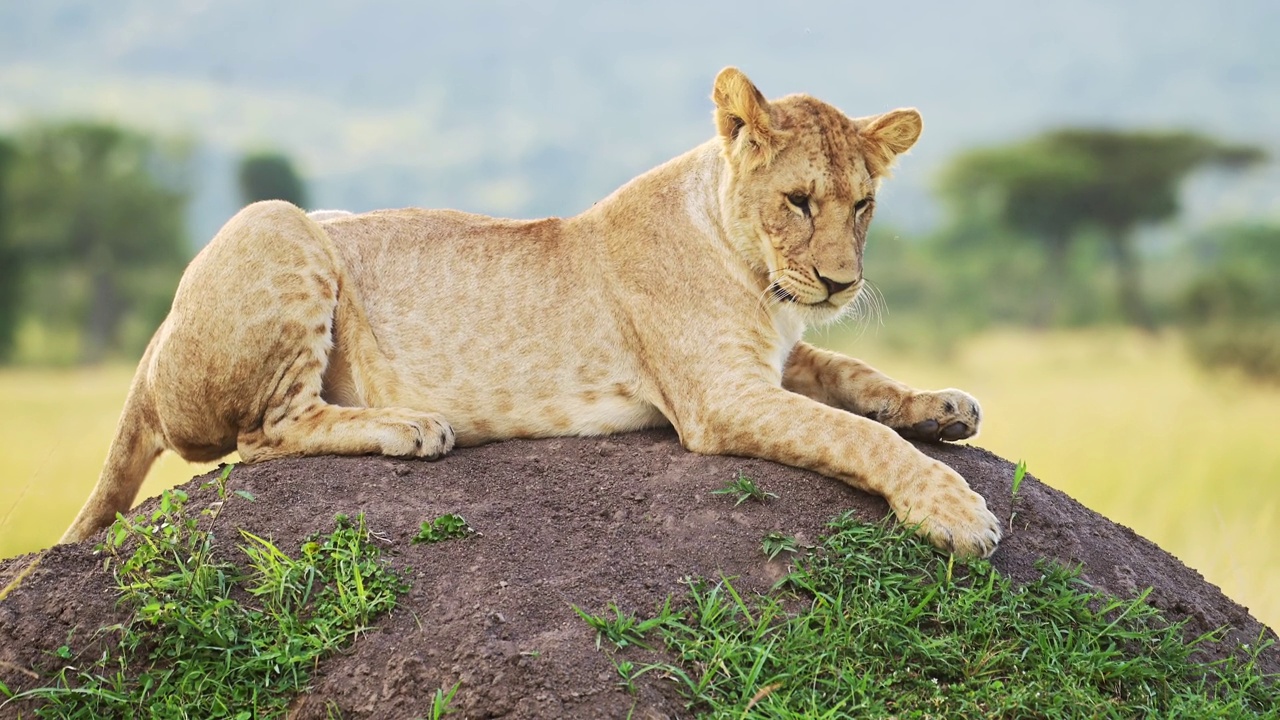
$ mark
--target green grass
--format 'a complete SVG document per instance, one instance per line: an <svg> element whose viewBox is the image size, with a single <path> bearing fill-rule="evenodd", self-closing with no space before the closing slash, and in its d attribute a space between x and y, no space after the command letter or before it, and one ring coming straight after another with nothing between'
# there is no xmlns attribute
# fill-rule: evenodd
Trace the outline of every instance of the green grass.
<svg viewBox="0 0 1280 720"><path fill-rule="evenodd" d="M725 495L732 496L735 500L735 507L749 500L754 500L758 502L764 502L769 499L778 498L776 494L764 490L752 479L740 473L724 487L712 491L712 495Z"/></svg>
<svg viewBox="0 0 1280 720"><path fill-rule="evenodd" d="M762 550L767 557L771 560L775 559L782 553L796 553L802 548L795 537L777 531L766 534L762 539L761 544Z"/></svg>
<svg viewBox="0 0 1280 720"><path fill-rule="evenodd" d="M463 538L477 533L461 515L454 513L450 513L422 523L419 532L412 540L412 544L441 542L446 540Z"/></svg>
<svg viewBox="0 0 1280 720"><path fill-rule="evenodd" d="M1011 494L1015 500L1022 483L1025 478L1027 467L1024 460L1019 460L1016 464L1011 486Z"/></svg>
<svg viewBox="0 0 1280 720"><path fill-rule="evenodd" d="M641 620L631 613L625 613L615 604L610 602L604 613L597 616L589 613L574 605L573 610L591 627L597 631L596 644L597 649L601 648L603 640L608 640L614 647L621 649L633 645L648 647L643 641L644 635L667 621L671 613L669 603L664 606L656 618Z"/></svg>
<svg viewBox="0 0 1280 720"><path fill-rule="evenodd" d="M105 629L103 643L74 650L65 644L56 654L66 661L50 686L21 693L16 697L42 700L36 716L56 718L148 717L159 718L238 718L283 716L291 699L306 687L311 672L323 658L346 646L378 616L392 609L407 586L382 560L361 517L336 516L336 530L303 543L298 557L290 556L262 537L240 530L247 570L216 556L213 540L221 510L230 502L253 501L247 493L226 493L229 466L215 482L220 500L201 513L187 513L187 494L180 490L165 491L158 509L150 517L118 518L101 550L114 571L121 603L132 612L127 622ZM452 698L453 691L439 700L442 713Z"/></svg>
<svg viewBox="0 0 1280 720"><path fill-rule="evenodd" d="M1014 472L1011 483L1011 510L1008 523L1012 532L1013 526L1013 522L1017 514L1013 508L1016 504L1020 487L1025 478L1027 470L1026 461L1020 460L1015 465Z"/></svg>
<svg viewBox="0 0 1280 720"><path fill-rule="evenodd" d="M1191 661L1197 644L1215 639L1184 640L1182 626L1169 624L1142 599L1120 601L1090 592L1073 571L1046 564L1042 578L1018 589L984 561L956 565L901 527L862 524L838 518L815 552L797 559L795 569L769 594L747 598L729 581L689 581L689 592L673 611L670 600L653 620L631 620L632 628L646 621L675 660L640 666L614 656L625 688L647 673L673 680L701 718L1135 718L1274 718L1280 716L1280 686L1261 677L1252 660L1261 647L1245 650L1241 658L1204 666Z"/></svg>
<svg viewBox="0 0 1280 720"><path fill-rule="evenodd" d="M443 688L438 688L433 696L430 716L430 720L439 720L459 710L453 707L453 702L461 683L456 683L447 690Z"/></svg>

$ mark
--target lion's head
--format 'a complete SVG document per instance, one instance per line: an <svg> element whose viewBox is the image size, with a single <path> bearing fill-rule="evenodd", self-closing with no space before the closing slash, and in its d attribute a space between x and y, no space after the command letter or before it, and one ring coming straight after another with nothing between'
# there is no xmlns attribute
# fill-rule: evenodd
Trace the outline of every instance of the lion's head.
<svg viewBox="0 0 1280 720"><path fill-rule="evenodd" d="M774 299L798 305L813 322L833 319L858 296L864 285L862 259L867 230L875 208L875 193L896 157L913 146L923 127L920 115L915 109L899 109L873 117L852 118L830 105L806 95L793 95L769 102L742 72L733 67L721 70L714 83L715 120L722 142L726 168L720 199L726 226L733 240L759 273L763 274Z"/></svg>

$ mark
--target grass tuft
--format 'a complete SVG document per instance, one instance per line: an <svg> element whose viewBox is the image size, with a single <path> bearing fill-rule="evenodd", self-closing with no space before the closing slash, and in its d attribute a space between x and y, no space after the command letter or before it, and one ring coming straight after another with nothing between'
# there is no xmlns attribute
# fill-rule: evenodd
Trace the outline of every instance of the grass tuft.
<svg viewBox="0 0 1280 720"><path fill-rule="evenodd" d="M669 598L654 625L673 660L628 670L629 679L653 671L674 681L700 717L721 718L1130 717L1240 718L1277 717L1280 699L1276 678L1264 678L1253 664L1262 643L1237 658L1206 665L1192 661L1196 646L1216 636L1186 642L1181 625L1168 623L1142 598L1121 601L1089 591L1075 571L1046 563L1038 581L1016 588L986 561L959 563L940 555L902 526L858 523L847 516L834 520L816 551L795 559L796 569L770 594L745 599L729 580L691 582L681 610L672 611ZM797 598L804 609L789 613Z"/></svg>
<svg viewBox="0 0 1280 720"><path fill-rule="evenodd" d="M616 604L611 602L604 613L595 616L576 606L572 606L575 612L591 627L597 631L596 644L597 649L601 648L603 640L608 639L618 650L632 645L652 649L644 641L645 635L650 631L672 621L674 617L668 600L656 617L641 621L632 613L624 613Z"/></svg>
<svg viewBox="0 0 1280 720"><path fill-rule="evenodd" d="M453 706L453 701L461 683L456 683L447 690L438 687L432 699L432 705L431 709L430 720L438 720L459 710Z"/></svg>
<svg viewBox="0 0 1280 720"><path fill-rule="evenodd" d="M800 551L801 546L795 536L785 534L780 532L775 531L767 534L763 537L761 543L764 554L771 560L775 559L779 555L784 552L791 553L796 553Z"/></svg>
<svg viewBox="0 0 1280 720"><path fill-rule="evenodd" d="M1013 522L1017 514L1013 508L1016 504L1020 487L1026 476L1027 468L1025 460L1020 460L1015 464L1014 472L1011 483L1010 514L1008 523L1011 533L1013 529Z"/></svg>
<svg viewBox="0 0 1280 720"><path fill-rule="evenodd" d="M736 478L723 487L712 491L712 495L727 495L735 497L735 507L749 500L754 500L762 503L769 499L777 499L777 495L762 488L752 479L739 472Z"/></svg>
<svg viewBox="0 0 1280 720"><path fill-rule="evenodd" d="M1019 460L1015 466L1014 473L1011 484L1011 495L1015 500L1026 474L1027 468L1025 460Z"/></svg>
<svg viewBox="0 0 1280 720"><path fill-rule="evenodd" d="M419 533L410 541L414 544L441 542L452 539L463 538L477 533L461 515L454 513L450 513L431 520L422 522Z"/></svg>
<svg viewBox="0 0 1280 720"><path fill-rule="evenodd" d="M215 532L222 508L235 497L250 500L248 493L226 494L229 465L217 481L218 501L198 515L186 512L187 494L179 490L165 491L158 509L149 517L118 518L101 550L114 570L121 601L133 614L124 624L105 629L110 636L92 656L65 646L56 655L65 661L52 686L22 692L14 697L43 700L36 716L64 718L136 717L173 718L239 718L283 716L290 700L306 687L311 672L321 659L350 643L377 616L392 609L408 585L380 559L380 550L372 543L362 515L352 519L338 515L334 532L313 538L302 546L300 557L288 555L266 539L242 530L239 534L248 570L216 557Z"/></svg>

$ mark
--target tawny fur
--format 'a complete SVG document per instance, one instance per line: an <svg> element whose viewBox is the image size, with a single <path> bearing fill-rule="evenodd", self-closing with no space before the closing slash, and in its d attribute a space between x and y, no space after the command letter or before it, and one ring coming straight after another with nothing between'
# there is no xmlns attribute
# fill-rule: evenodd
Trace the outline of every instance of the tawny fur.
<svg viewBox="0 0 1280 720"><path fill-rule="evenodd" d="M759 457L819 472L886 497L894 512L937 545L964 555L989 555L1000 538L999 523L957 473L915 450L899 433L954 440L976 433L981 416L977 402L961 391L922 392L891 380L857 360L814 348L800 340L805 327L839 317L863 289L862 253L876 190L896 156L913 146L922 126L915 109L856 119L807 95L792 95L770 103L741 72L728 67L714 81L717 137L635 179L576 218L527 221L496 219L447 210L411 209L311 218L287 202L256 203L237 213L187 268L168 316L143 356L100 481L62 541L84 540L129 509L152 461L166 448L190 460L212 460L237 450L246 462L298 455L365 454L433 458L461 447L507 438L605 434L671 424L689 451Z"/></svg>

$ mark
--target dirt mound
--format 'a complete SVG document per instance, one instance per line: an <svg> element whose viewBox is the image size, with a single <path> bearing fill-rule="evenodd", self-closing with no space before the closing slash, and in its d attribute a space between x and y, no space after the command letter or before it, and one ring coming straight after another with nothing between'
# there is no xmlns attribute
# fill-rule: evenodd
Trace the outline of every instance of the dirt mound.
<svg viewBox="0 0 1280 720"><path fill-rule="evenodd" d="M462 681L456 701L468 717L571 718L680 717L686 714L670 683L642 681L638 698L618 689L616 671L572 606L600 612L611 600L626 610L648 615L689 576L736 576L738 588L763 591L786 571L782 561L767 562L760 551L760 537L775 530L813 540L833 516L850 507L870 521L886 514L885 502L814 474L758 460L693 455L682 450L671 432L654 431L604 438L513 441L460 451L437 463L368 458L309 458L238 467L231 475L231 488L252 492L257 501L230 503L221 521L273 539L291 552L311 533L331 530L334 513L365 513L369 527L386 541L395 567L412 569L413 587L398 609L345 653L326 662L313 680L314 691L295 704L295 718L323 718L335 703L345 717L407 718L423 715L435 690ZM1083 566L1085 580L1122 597L1152 586L1150 601L1173 619L1188 619L1192 635L1227 626L1227 645L1254 642L1264 627L1197 573L1149 542L1028 476L1018 493L1015 523L992 560L1003 573L1023 581L1039 576L1034 563L1044 556ZM0 680L15 690L34 686L37 674L59 667L52 651L65 642L80 648L97 628L121 620L107 575L85 545L53 548L27 580L0 606ZM921 450L957 468L987 499L998 517L1009 518L1012 465L988 452L967 446L921 445ZM429 545L410 544L422 520L457 512L483 534L480 538ZM711 494L741 471L780 497L768 503L734 506L731 500ZM27 557L0 562L0 586L26 565ZM1259 659L1263 672L1280 673L1280 649L1274 647ZM212 499L211 491L197 492L197 480L187 486L195 503Z"/></svg>

